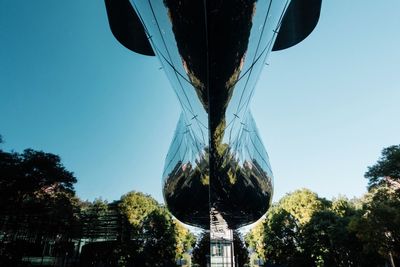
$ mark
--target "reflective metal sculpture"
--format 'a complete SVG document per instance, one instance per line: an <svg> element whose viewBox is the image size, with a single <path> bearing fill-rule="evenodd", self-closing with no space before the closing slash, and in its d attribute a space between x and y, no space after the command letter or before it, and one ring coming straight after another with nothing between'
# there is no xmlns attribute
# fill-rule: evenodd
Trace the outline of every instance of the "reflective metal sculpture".
<svg viewBox="0 0 400 267"><path fill-rule="evenodd" d="M273 192L272 173L267 154L257 131L249 106L259 74L270 51L285 49L298 43L310 34L318 22L322 0L157 0L106 0L106 4L112 32L121 43L133 51L147 55L157 55L175 91L181 105L182 111L171 146L168 153L163 176L164 199L168 208L175 217L184 223L210 230L218 238L218 232L224 233L226 229L235 229L254 222L260 218L269 208Z"/></svg>

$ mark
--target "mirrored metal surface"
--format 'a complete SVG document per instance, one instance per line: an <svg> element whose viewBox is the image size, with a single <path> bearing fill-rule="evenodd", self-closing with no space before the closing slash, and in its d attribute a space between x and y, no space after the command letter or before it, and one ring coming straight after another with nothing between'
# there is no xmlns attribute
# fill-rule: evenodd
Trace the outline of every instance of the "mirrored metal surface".
<svg viewBox="0 0 400 267"><path fill-rule="evenodd" d="M143 24L153 49L160 60L181 104L182 112L166 161L163 177L164 198L169 209L182 222L207 229L213 224L226 224L228 228L234 229L258 220L268 209L272 195L272 173L266 152L257 132L256 126L249 110L249 104L259 75L268 54L271 50L278 32L283 15L290 1L276 0L189 1L163 0L134 1L130 0Z"/></svg>
<svg viewBox="0 0 400 267"><path fill-rule="evenodd" d="M249 107L257 79L271 50L282 50L299 43L310 34L318 22L322 0L120 0L123 4L105 0L112 30L116 38L124 45L133 51L149 55L154 52L158 57L170 81L180 103L182 111L166 160L163 176L163 192L167 207L176 218L187 224L210 230L210 251L208 263L212 266L236 266L232 230L257 221L270 207L273 189L273 177L267 153L261 141ZM132 6L137 14L129 13Z"/></svg>

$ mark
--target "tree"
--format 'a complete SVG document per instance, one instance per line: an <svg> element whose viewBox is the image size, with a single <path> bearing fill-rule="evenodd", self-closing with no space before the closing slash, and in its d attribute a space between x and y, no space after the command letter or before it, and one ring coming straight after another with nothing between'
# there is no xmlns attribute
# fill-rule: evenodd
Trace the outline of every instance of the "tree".
<svg viewBox="0 0 400 267"><path fill-rule="evenodd" d="M360 262L360 256L361 242L357 239L356 235L348 230L348 225L351 218L350 216L342 216L343 212L336 213L331 209L327 209L315 213L309 223L305 225L302 231L302 246L304 250L304 254L311 259L312 265L319 266L336 266L341 267L358 266Z"/></svg>
<svg viewBox="0 0 400 267"><path fill-rule="evenodd" d="M355 207L347 198L343 196L339 196L338 198L334 198L332 201L330 208L331 211L335 214L340 217L344 217L354 215L355 213Z"/></svg>
<svg viewBox="0 0 400 267"><path fill-rule="evenodd" d="M255 226L252 228L250 232L245 235L245 242L248 248L250 248L253 257L257 258L261 258L265 260L265 245L264 241L265 221L263 218L261 221L257 222Z"/></svg>
<svg viewBox="0 0 400 267"><path fill-rule="evenodd" d="M128 220L134 228L139 228L142 224L146 217L159 207L159 203L149 195L144 194L140 192L133 191L126 194L121 197L120 208L122 213L126 216Z"/></svg>
<svg viewBox="0 0 400 267"><path fill-rule="evenodd" d="M299 224L303 225L309 222L315 212L325 208L330 204L327 200L319 198L317 194L313 192L308 189L302 189L294 191L293 193L288 194L279 201L279 207L285 210L292 215Z"/></svg>
<svg viewBox="0 0 400 267"><path fill-rule="evenodd" d="M21 163L21 159L19 154L15 153L10 153L0 150L0 210L4 212L8 209L13 210L17 201L20 199L19 192L22 191L22 187L23 173L20 167Z"/></svg>
<svg viewBox="0 0 400 267"><path fill-rule="evenodd" d="M176 253L176 259L188 258L188 256L187 252L192 249L196 242L196 237L186 228L178 221L175 219L173 219L174 227L175 227Z"/></svg>
<svg viewBox="0 0 400 267"><path fill-rule="evenodd" d="M369 179L368 186L369 184L369 188L375 187L384 183L388 184L392 184L394 186L398 189L400 188L400 145L393 145L382 150L382 154L380 158L375 165L368 167L368 171L364 174L365 178Z"/></svg>
<svg viewBox="0 0 400 267"><path fill-rule="evenodd" d="M131 240L136 240L139 245L139 254L141 258L140 262L145 266L167 266L174 264L175 260L180 259L185 256L187 252L191 249L194 244L194 237L183 225L173 218L165 207L161 205L149 195L133 191L122 196L119 206L122 214L126 217L133 229L131 236Z"/></svg>
<svg viewBox="0 0 400 267"><path fill-rule="evenodd" d="M239 266L245 266L249 261L249 253L245 245L245 243L239 231L235 230L233 232L233 239L234 251L238 267Z"/></svg>
<svg viewBox="0 0 400 267"><path fill-rule="evenodd" d="M11 152L0 151L0 212L7 212L16 215L16 213L28 215L32 213L48 214L50 212L56 212L60 215L67 210L60 211L59 208L65 207L70 210L75 195L74 188L74 184L77 181L73 173L69 171L62 165L60 156L30 149L26 149L22 154Z"/></svg>
<svg viewBox="0 0 400 267"><path fill-rule="evenodd" d="M80 236L86 238L93 240L97 238L104 238L105 233L103 233L102 226L102 219L106 216L109 209L107 201L100 198L96 198L93 202L82 202L81 205L79 214L80 216Z"/></svg>
<svg viewBox="0 0 400 267"><path fill-rule="evenodd" d="M17 251L23 253L22 248L30 246L40 250L46 240L57 240L58 252L68 248L60 246L70 238L71 229L76 219L78 203L74 190L75 176L64 167L59 156L49 153L28 149L21 153L0 151L0 224L2 233L1 237L3 244L10 244L13 258L17 260L21 257ZM0 257L10 252L6 249L0 249Z"/></svg>
<svg viewBox="0 0 400 267"><path fill-rule="evenodd" d="M271 263L279 265L286 264L289 266L295 265L299 256L300 251L299 247L300 239L299 223L296 219L294 215L290 213L281 207L275 207L268 213L267 218L264 223L264 233L263 231L264 239L263 241L264 245L264 255L261 256Z"/></svg>
<svg viewBox="0 0 400 267"><path fill-rule="evenodd" d="M249 247L256 253L258 257L265 260L270 263L279 265L283 264L289 266L310 266L311 256L304 254L303 228L313 218L314 214L329 207L329 202L318 197L318 195L307 189L302 189L286 195L278 203L274 204L268 212L265 219L254 228L246 237Z"/></svg>
<svg viewBox="0 0 400 267"><path fill-rule="evenodd" d="M207 266L209 259L207 256L208 255L209 257L210 253L210 235L209 231L202 231L199 236L198 236L196 245L193 250L193 254L192 261L193 263L198 265L199 266Z"/></svg>
<svg viewBox="0 0 400 267"><path fill-rule="evenodd" d="M349 227L357 236L362 242L362 247L363 253L370 261L374 260L378 263L382 263L384 258L389 262L397 261L400 264L400 199L397 192L392 188L385 186L380 186L372 189L364 198L363 206L359 213L359 216L353 218L353 219L350 223Z"/></svg>
<svg viewBox="0 0 400 267"><path fill-rule="evenodd" d="M257 254L257 257L265 260L270 264L289 266L356 266L360 261L360 257L361 243L353 232L349 231L348 226L350 221L356 213L354 205L345 198L341 197L332 202L318 197L318 195L306 189L302 189L286 195L268 211L266 218L247 234L246 241L251 249Z"/></svg>
<svg viewBox="0 0 400 267"><path fill-rule="evenodd" d="M175 266L176 254L176 242L177 244L175 226L170 214L165 208L161 207L152 211L144 220L143 223L142 237L144 241L142 254L145 260L146 259L143 266L147 266L151 267L156 266Z"/></svg>

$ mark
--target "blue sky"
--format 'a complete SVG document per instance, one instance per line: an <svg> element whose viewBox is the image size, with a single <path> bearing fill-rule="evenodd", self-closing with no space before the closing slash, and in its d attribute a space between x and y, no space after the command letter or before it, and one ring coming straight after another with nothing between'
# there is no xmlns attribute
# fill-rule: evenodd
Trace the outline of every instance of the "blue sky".
<svg viewBox="0 0 400 267"><path fill-rule="evenodd" d="M137 55L122 47L112 36L109 29L103 1L0 0L0 133L6 141L2 149L20 151L28 147L61 155L65 166L78 177L76 191L81 198L90 200L100 196L111 201L132 190L144 191L162 202L161 177L165 158L178 119L180 108L172 89L156 58ZM320 24L311 36L302 43L288 50L272 53L258 83L252 104L252 111L269 154L275 177L275 200L295 189L306 187L327 198L339 195L359 196L365 192L366 181L363 177L366 168L377 160L383 147L400 143L400 51L400 21L398 0L370 1L324 0Z"/></svg>

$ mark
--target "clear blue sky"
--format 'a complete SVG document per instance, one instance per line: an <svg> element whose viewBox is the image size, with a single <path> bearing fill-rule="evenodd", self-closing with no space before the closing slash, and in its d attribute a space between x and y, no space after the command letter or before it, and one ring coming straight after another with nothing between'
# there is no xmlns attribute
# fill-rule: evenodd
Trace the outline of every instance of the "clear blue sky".
<svg viewBox="0 0 400 267"><path fill-rule="evenodd" d="M103 1L0 0L0 132L6 141L2 149L20 151L27 147L59 154L67 168L75 173L78 179L76 190L81 198L91 200L99 196L113 201L130 190L144 191L162 202L161 177L165 158L181 108L156 58L146 57L134 54L118 44L110 33ZM280 52L272 53L258 83L252 105L253 113L268 151L275 177L275 201L287 192L306 187L327 198L343 194L349 196L359 196L365 192L366 181L363 177L366 168L377 160L383 147L400 143L400 4L398 0L375 1L369 0L324 0L320 24L312 35L296 47Z"/></svg>

